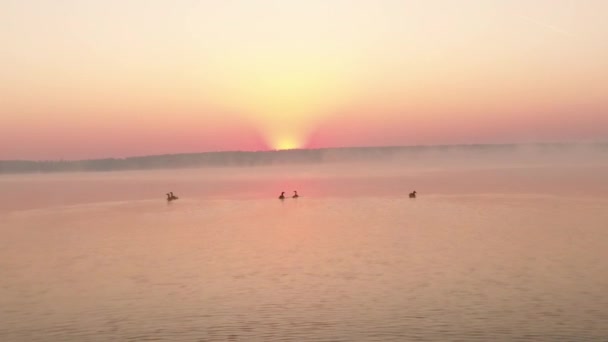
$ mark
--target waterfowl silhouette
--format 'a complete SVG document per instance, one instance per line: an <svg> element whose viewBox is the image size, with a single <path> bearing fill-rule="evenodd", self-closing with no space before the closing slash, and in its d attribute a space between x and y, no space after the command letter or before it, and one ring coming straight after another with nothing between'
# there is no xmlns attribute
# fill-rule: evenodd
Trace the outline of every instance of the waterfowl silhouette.
<svg viewBox="0 0 608 342"><path fill-rule="evenodd" d="M293 194L292 198L298 198L299 196L297 192L298 191L294 191L294 196Z"/></svg>
<svg viewBox="0 0 608 342"><path fill-rule="evenodd" d="M414 191L413 192L409 194L409 198L416 198L416 193L418 192Z"/></svg>
<svg viewBox="0 0 608 342"><path fill-rule="evenodd" d="M171 201L179 199L180 198L176 196L172 193L174 192L171 192L166 194L167 196L167 201Z"/></svg>
<svg viewBox="0 0 608 342"><path fill-rule="evenodd" d="M285 199L284 193L286 192L282 192L280 196L278 198L282 200Z"/></svg>

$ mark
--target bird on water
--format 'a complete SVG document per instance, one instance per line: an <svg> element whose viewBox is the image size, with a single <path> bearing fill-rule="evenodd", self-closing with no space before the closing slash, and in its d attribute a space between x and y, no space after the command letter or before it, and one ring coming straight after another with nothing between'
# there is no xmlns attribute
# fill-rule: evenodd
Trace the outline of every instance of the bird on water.
<svg viewBox="0 0 608 342"><path fill-rule="evenodd" d="M417 193L418 192L414 191L409 194L409 198L416 198L416 195Z"/></svg>
<svg viewBox="0 0 608 342"><path fill-rule="evenodd" d="M280 196L278 198L282 200L285 199L284 193L286 192L282 192Z"/></svg>
<svg viewBox="0 0 608 342"><path fill-rule="evenodd" d="M174 192L171 192L166 194L167 196L167 201L170 201L168 202L175 200L179 199L180 198L176 196L172 193Z"/></svg>
<svg viewBox="0 0 608 342"><path fill-rule="evenodd" d="M294 191L294 196L293 194L292 198L298 198L299 196L297 192L298 191Z"/></svg>

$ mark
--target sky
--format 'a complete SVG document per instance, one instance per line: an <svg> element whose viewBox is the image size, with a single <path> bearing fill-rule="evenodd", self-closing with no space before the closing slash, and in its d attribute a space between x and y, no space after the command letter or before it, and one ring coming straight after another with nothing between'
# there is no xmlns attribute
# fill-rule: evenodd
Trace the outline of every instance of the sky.
<svg viewBox="0 0 608 342"><path fill-rule="evenodd" d="M260 150L359 146L608 141L608 0L591 0L245 0L0 0L0 159L76 159L231 150Z"/></svg>

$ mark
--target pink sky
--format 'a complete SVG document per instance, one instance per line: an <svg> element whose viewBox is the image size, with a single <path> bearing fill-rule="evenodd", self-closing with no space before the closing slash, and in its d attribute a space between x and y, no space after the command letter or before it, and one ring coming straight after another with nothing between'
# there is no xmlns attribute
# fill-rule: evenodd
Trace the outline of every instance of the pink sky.
<svg viewBox="0 0 608 342"><path fill-rule="evenodd" d="M213 151L319 147L567 141L608 141L608 20L608 2L602 0L575 2L563 0L448 0L410 1L406 0L214 1L109 0L103 1L6 1L0 3L0 45L0 159L73 159Z"/></svg>

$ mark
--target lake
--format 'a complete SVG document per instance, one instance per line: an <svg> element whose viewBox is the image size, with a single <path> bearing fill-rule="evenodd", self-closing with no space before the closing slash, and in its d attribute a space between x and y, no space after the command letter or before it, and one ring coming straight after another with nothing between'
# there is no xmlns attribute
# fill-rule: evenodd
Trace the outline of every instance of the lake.
<svg viewBox="0 0 608 342"><path fill-rule="evenodd" d="M0 176L0 188L6 196L0 199L0 341L576 341L608 341L608 166L604 164L545 166L424 168L359 164L147 171ZM289 196L297 189L301 198L276 199L282 190ZM167 204L165 193L173 191L181 199ZM415 200L406 195L415 189L419 195Z"/></svg>

